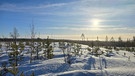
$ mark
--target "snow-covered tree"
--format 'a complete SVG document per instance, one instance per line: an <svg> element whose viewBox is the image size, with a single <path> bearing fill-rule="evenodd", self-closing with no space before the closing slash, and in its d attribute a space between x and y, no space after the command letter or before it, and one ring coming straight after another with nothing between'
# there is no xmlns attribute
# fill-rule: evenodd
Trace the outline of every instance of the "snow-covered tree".
<svg viewBox="0 0 135 76"><path fill-rule="evenodd" d="M81 49L81 45L79 44L75 44L74 47L73 46L75 56L79 55L80 49Z"/></svg>
<svg viewBox="0 0 135 76"><path fill-rule="evenodd" d="M39 42L37 43L35 49L36 47L36 56L38 60L39 58L39 52L41 49L41 43Z"/></svg>
<svg viewBox="0 0 135 76"><path fill-rule="evenodd" d="M51 44L51 41L49 40L49 36L46 41L46 47L47 51L46 49L47 55L47 57L48 59L52 59L53 57L53 48Z"/></svg>
<svg viewBox="0 0 135 76"><path fill-rule="evenodd" d="M47 54L46 45L45 41L42 42L43 54L45 58L47 58Z"/></svg>

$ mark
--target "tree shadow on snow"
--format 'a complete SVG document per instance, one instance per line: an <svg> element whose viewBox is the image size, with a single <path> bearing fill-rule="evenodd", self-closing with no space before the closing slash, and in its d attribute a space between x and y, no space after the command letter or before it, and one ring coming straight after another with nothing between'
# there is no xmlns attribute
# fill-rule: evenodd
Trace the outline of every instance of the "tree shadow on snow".
<svg viewBox="0 0 135 76"><path fill-rule="evenodd" d="M40 66L35 67L37 66L35 66L31 68L28 68L30 69L26 72L23 73L30 74L31 74L33 71L36 76L39 75L51 73L57 73L64 72L68 70L70 66L69 64L65 63L59 64L61 63L56 63L54 64L48 64Z"/></svg>
<svg viewBox="0 0 135 76"><path fill-rule="evenodd" d="M88 73L82 72L71 72L73 73L62 74L57 76L98 76L94 73L92 73L86 72Z"/></svg>
<svg viewBox="0 0 135 76"><path fill-rule="evenodd" d="M93 59L92 55L88 60L86 64L84 65L84 69L87 70L89 70L94 69L95 71L95 64L96 62L94 57Z"/></svg>
<svg viewBox="0 0 135 76"><path fill-rule="evenodd" d="M59 55L54 55L54 58L60 58L65 56L61 54Z"/></svg>

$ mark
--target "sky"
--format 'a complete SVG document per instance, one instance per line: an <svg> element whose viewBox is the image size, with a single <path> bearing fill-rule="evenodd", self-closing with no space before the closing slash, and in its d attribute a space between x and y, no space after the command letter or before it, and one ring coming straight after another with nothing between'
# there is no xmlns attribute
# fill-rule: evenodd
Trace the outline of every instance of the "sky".
<svg viewBox="0 0 135 76"><path fill-rule="evenodd" d="M113 38L118 39L118 37L122 37L122 39L132 39L133 36L135 36L135 8L135 0L0 0L0 37L10 37L9 33L13 31L13 28L17 28L18 31L20 35L20 37L30 38L31 28L32 23L35 27L36 37L45 38L48 36L51 38L60 39L81 39L81 36L82 32L85 36L85 39L90 39L88 40L96 39L97 37L102 40L104 39L105 41L105 37L108 36L108 38L115 37Z"/></svg>

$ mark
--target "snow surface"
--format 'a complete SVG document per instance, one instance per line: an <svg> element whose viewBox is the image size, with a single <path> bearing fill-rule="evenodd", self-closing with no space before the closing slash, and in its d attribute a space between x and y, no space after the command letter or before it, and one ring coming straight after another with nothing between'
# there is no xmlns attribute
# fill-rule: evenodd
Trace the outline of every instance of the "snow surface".
<svg viewBox="0 0 135 76"><path fill-rule="evenodd" d="M89 46L83 45L82 46L83 55L77 56L72 56L71 60L72 60L71 64L65 63L64 60L64 56L62 51L57 45L54 49L54 57L53 59L43 60L33 60L33 61L30 65L29 60L29 58L30 54L24 54L24 60L18 64L21 64L18 67L20 72L22 72L23 71L25 75L29 76L33 71L36 76L135 76L135 58L133 53L131 52L126 51L122 50L118 51L119 53L117 54L115 50L113 50L111 51L115 54L113 55L115 56L107 57L103 55L102 55L99 57L93 56L88 53L90 52L85 49L86 48ZM2 63L4 61L8 61L8 56L4 49L4 51L5 52L1 52L0 57L0 63ZM103 68L106 66L103 64L102 65L102 60L104 57L107 63L107 68ZM95 60L95 68L93 67L91 57ZM101 48L101 50L105 50L107 49ZM8 76L11 76L11 74L8 74ZM124 54L124 53L126 53L125 57ZM130 55L130 59L129 61L129 57ZM6 47L1 48L3 49Z"/></svg>

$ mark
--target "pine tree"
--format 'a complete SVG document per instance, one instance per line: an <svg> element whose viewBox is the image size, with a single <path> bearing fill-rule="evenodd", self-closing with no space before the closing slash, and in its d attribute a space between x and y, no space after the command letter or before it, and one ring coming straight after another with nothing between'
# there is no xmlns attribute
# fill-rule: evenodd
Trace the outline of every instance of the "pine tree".
<svg viewBox="0 0 135 76"><path fill-rule="evenodd" d="M30 45L30 43L28 41L24 44L26 45Z"/></svg>
<svg viewBox="0 0 135 76"><path fill-rule="evenodd" d="M106 40L105 38L106 44L105 48L108 48L107 41L108 43L108 36L106 36Z"/></svg>
<svg viewBox="0 0 135 76"><path fill-rule="evenodd" d="M121 42L122 42L122 38L120 37L118 37L118 41Z"/></svg>
<svg viewBox="0 0 135 76"><path fill-rule="evenodd" d="M1 51L2 44L0 44L0 49Z"/></svg>
<svg viewBox="0 0 135 76"><path fill-rule="evenodd" d="M34 49L35 49L34 44L35 32L34 24L32 22L31 31L31 47L30 60L30 64L32 61L32 57Z"/></svg>
<svg viewBox="0 0 135 76"><path fill-rule="evenodd" d="M133 42L135 42L135 36L133 36Z"/></svg>
<svg viewBox="0 0 135 76"><path fill-rule="evenodd" d="M110 40L111 42L115 42L114 38L112 36Z"/></svg>
<svg viewBox="0 0 135 76"><path fill-rule="evenodd" d="M11 47L13 48L14 52L12 53L14 58L13 59L15 60L15 64L17 67L17 60L18 50L17 52L18 48L18 45L16 44L17 42L17 37L19 37L19 34L17 29L15 27L12 33L10 33L11 38L12 37L14 41L14 42Z"/></svg>
<svg viewBox="0 0 135 76"><path fill-rule="evenodd" d="M21 51L24 50L24 46L25 47L23 43L21 42L19 42L19 45L18 45Z"/></svg>
<svg viewBox="0 0 135 76"><path fill-rule="evenodd" d="M82 41L85 40L85 36L83 32L81 35Z"/></svg>
<svg viewBox="0 0 135 76"><path fill-rule="evenodd" d="M14 64L17 66L19 59L19 52L17 51L18 47L18 45L17 45L13 43L14 44L11 44L12 49L13 47L13 53L12 51L9 55L9 61L11 65Z"/></svg>
<svg viewBox="0 0 135 76"><path fill-rule="evenodd" d="M108 42L108 36L106 36L106 42Z"/></svg>
<svg viewBox="0 0 135 76"><path fill-rule="evenodd" d="M44 48L44 52L43 53L45 58L47 58L47 55L46 44L44 40L42 43L42 48Z"/></svg>
<svg viewBox="0 0 135 76"><path fill-rule="evenodd" d="M50 59L54 58L53 57L53 49L51 45L50 46L51 42L49 39L49 38L48 36L46 43L47 54L47 58Z"/></svg>
<svg viewBox="0 0 135 76"><path fill-rule="evenodd" d="M97 35L97 41L99 41L99 37Z"/></svg>
<svg viewBox="0 0 135 76"><path fill-rule="evenodd" d="M35 76L34 72L31 72L33 73L29 76Z"/></svg>
<svg viewBox="0 0 135 76"><path fill-rule="evenodd" d="M16 64L12 64L12 69L8 69L8 73L9 71L12 75L17 76L17 75L19 72L18 67L17 69Z"/></svg>
<svg viewBox="0 0 135 76"><path fill-rule="evenodd" d="M23 72L19 75L21 76L25 76Z"/></svg>

